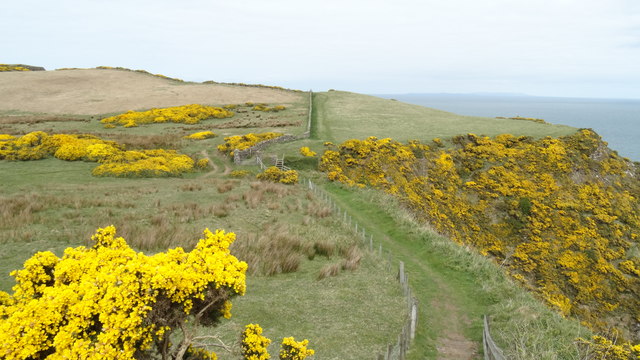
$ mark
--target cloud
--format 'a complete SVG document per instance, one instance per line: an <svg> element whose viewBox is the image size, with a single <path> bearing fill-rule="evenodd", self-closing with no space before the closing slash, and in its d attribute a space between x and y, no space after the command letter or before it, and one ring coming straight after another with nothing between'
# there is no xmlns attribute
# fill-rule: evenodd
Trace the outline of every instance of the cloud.
<svg viewBox="0 0 640 360"><path fill-rule="evenodd" d="M6 4L0 16L0 31L13 36L5 45L3 62L29 62L49 67L110 65L142 68L186 79L255 82L277 82L300 88L339 87L324 84L340 84L344 89L386 91L406 88L407 91L437 91L436 86L461 91L519 91L526 83L543 91L557 91L557 83L566 83L562 90L580 92L584 79L633 79L640 63L640 6L636 0L531 0L527 1L495 0L478 1L472 0L398 0L393 2L373 0L307 2L290 0L238 0L234 1L188 0L179 2L166 0L113 0L107 3L96 0L61 0L54 2L25 0ZM630 91L615 80L605 86L620 86L621 91ZM632 95L640 98L640 88Z"/></svg>

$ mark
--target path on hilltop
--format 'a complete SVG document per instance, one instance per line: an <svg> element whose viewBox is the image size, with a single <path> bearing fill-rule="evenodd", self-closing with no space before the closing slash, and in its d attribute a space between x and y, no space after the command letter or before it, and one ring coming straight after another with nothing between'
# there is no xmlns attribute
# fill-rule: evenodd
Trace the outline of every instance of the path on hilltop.
<svg viewBox="0 0 640 360"><path fill-rule="evenodd" d="M415 341L408 354L410 359L463 360L480 359L482 331L481 315L486 311L488 300L477 289L477 281L469 274L454 269L447 264L446 260L430 251L426 239L420 234L398 225L394 219L382 209L361 198L359 193L329 183L324 189L332 194L332 198L360 224L394 256L395 260L400 260L404 262L410 285L419 303L418 327ZM314 115L313 120L317 138L326 141L336 141L345 136L334 133L342 130L334 124L337 119L327 120L327 96L315 96L314 101Z"/></svg>
<svg viewBox="0 0 640 360"><path fill-rule="evenodd" d="M442 257L431 252L425 238L415 232L398 225L394 219L382 209L363 199L359 193L330 184L324 187L336 202L376 239L382 243L383 248L393 254L395 259L404 262L410 285L419 303L419 318L416 339L409 353L409 359L463 360L480 358L482 329L481 316L488 304L488 299L479 291L477 281L468 274L450 267Z"/></svg>

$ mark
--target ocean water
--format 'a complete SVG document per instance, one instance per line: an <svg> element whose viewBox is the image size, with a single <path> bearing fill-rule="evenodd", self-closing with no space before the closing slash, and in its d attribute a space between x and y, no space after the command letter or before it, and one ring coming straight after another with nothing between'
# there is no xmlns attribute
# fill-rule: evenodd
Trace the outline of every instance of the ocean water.
<svg viewBox="0 0 640 360"><path fill-rule="evenodd" d="M557 98L553 97L485 95L427 94L390 94L377 96L396 99L405 102L452 112L459 114L492 117L502 116L507 117L518 116L540 118L550 123L567 125L579 128L590 128L597 132L608 143L610 148L617 151L620 155L635 161L640 161L640 100L620 99Z"/></svg>

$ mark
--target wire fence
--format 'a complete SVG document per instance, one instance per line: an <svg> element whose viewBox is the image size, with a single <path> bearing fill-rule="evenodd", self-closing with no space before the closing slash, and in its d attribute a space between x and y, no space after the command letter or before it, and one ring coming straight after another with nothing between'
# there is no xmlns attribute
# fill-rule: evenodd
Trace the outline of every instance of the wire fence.
<svg viewBox="0 0 640 360"><path fill-rule="evenodd" d="M505 360L502 350L496 345L491 336L490 331L487 314L483 316L483 342L484 360Z"/></svg>
<svg viewBox="0 0 640 360"><path fill-rule="evenodd" d="M376 360L405 360L407 352L415 337L418 318L418 300L414 297L408 281L408 276L405 271L404 263L400 260L397 279L402 288L407 304L407 315L400 333L395 343L387 345L386 349L378 354ZM382 242L374 240L373 234L369 232L350 215L335 202L329 194L314 183L309 178L301 181L317 196L324 200L335 214L340 217L345 225L352 227L355 234L361 238L364 247L368 247L371 252L377 251L380 257L384 256ZM487 316L484 314L483 339L483 351L485 360L505 360L502 350L496 345L491 336ZM312 116L312 91L309 91L309 109L307 129L303 136L307 138L310 136ZM286 171L291 169L284 164L284 156L281 158L273 157L274 166ZM262 170L267 168L259 152L256 152L256 161ZM392 254L388 251L389 264L393 263Z"/></svg>
<svg viewBox="0 0 640 360"><path fill-rule="evenodd" d="M388 344L386 348L377 354L375 358L379 360L404 360L412 342L414 341L417 326L418 316L418 302L412 292L405 269L404 262L400 261L399 265L397 278L402 288L403 294L406 300L406 304L407 314L400 332L395 343ZM383 257L385 253L389 255L389 265L393 262L391 253L384 250L381 242L374 238L373 234L360 224L345 210L338 205L329 194L309 179L302 180L312 193L324 201L330 208L343 222L347 226L351 228L360 239L363 246L369 249L373 253L377 252L379 256Z"/></svg>

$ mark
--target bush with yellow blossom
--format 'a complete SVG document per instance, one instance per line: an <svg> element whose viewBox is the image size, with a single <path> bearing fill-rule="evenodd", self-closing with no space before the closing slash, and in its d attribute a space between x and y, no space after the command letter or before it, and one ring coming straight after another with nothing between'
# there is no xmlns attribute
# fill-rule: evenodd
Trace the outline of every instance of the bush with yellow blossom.
<svg viewBox="0 0 640 360"><path fill-rule="evenodd" d="M196 327L217 325L222 319L231 319L232 297L245 295L247 264L231 254L229 248L236 238L235 234L219 230L212 232L207 229L193 250L187 251L179 247L151 255L145 255L130 248L125 239L117 237L114 225L96 230L91 247L67 248L61 258L48 251L37 253L24 263L24 268L10 273L17 281L12 294L0 292L0 358L9 360L22 359L111 359L216 360L217 353L205 349L212 336L198 335ZM242 335L242 355L245 360L270 359L267 350L270 340L261 335L262 331L259 325L249 324ZM292 338L287 343L288 354L297 355L285 359L303 359L314 351L306 348L307 340L297 344Z"/></svg>
<svg viewBox="0 0 640 360"><path fill-rule="evenodd" d="M184 138L194 140L202 140L210 138L216 137L217 135L211 131L201 131L203 132L198 132L185 136L184 137Z"/></svg>
<svg viewBox="0 0 640 360"><path fill-rule="evenodd" d="M317 155L317 153L313 151L308 147L301 147L299 150L300 154L306 157L313 157Z"/></svg>
<svg viewBox="0 0 640 360"><path fill-rule="evenodd" d="M129 111L123 114L104 118L100 121L107 127L113 127L117 125L125 127L135 127L142 124L159 123L164 123L168 122L190 124L196 124L205 119L212 118L227 118L235 116L233 112L223 108L196 104L187 105L164 108L156 108L145 111Z"/></svg>
<svg viewBox="0 0 640 360"><path fill-rule="evenodd" d="M454 241L473 246L481 253L495 259L518 281L533 291L564 316L576 316L596 331L616 330L622 341L640 342L640 335L635 331L640 325L640 259L637 254L640 230L640 179L637 166L609 150L596 133L585 129L567 137L538 139L502 135L492 138L470 134L451 138L452 147L428 146L415 141L403 144L387 139L348 140L339 146L330 145L321 158L320 166L329 179L354 186L369 186L381 189L396 196L422 219L431 223L436 230L450 236Z"/></svg>
<svg viewBox="0 0 640 360"><path fill-rule="evenodd" d="M289 185L294 184L298 182L298 174L296 170L282 170L275 166L271 166L266 169L261 173L256 176L258 180L263 180L275 182Z"/></svg>
<svg viewBox="0 0 640 360"><path fill-rule="evenodd" d="M235 234L217 230L213 233L207 229L195 248L190 252L177 248L149 256L132 250L123 238L117 237L115 226L98 229L92 239L95 244L91 247L68 248L60 258L48 251L37 253L25 262L23 269L12 272L16 280L12 295L2 297L0 308L0 359L70 358L75 359L132 359L137 358L182 359L190 348L204 340L193 333L193 328L199 324L214 325L222 318L230 318L231 298L245 293L247 264L230 254L229 247L235 240Z"/></svg>
<svg viewBox="0 0 640 360"><path fill-rule="evenodd" d="M257 133L259 134L250 133L243 135L236 135L224 138L225 143L218 145L217 149L221 152L230 156L233 156L233 152L237 149L238 150L242 150L247 149L261 142L282 136L282 133L270 132L263 133Z"/></svg>
<svg viewBox="0 0 640 360"><path fill-rule="evenodd" d="M150 150L126 150L116 142L104 140L92 135L82 134L78 135L60 134L50 135L44 132L38 131L15 138L8 135L0 135L0 160L39 160L50 156L67 161L83 161L96 162L100 164L91 173L96 176L135 177L150 177L179 176L194 169L195 162L192 158L173 150L156 149Z"/></svg>

